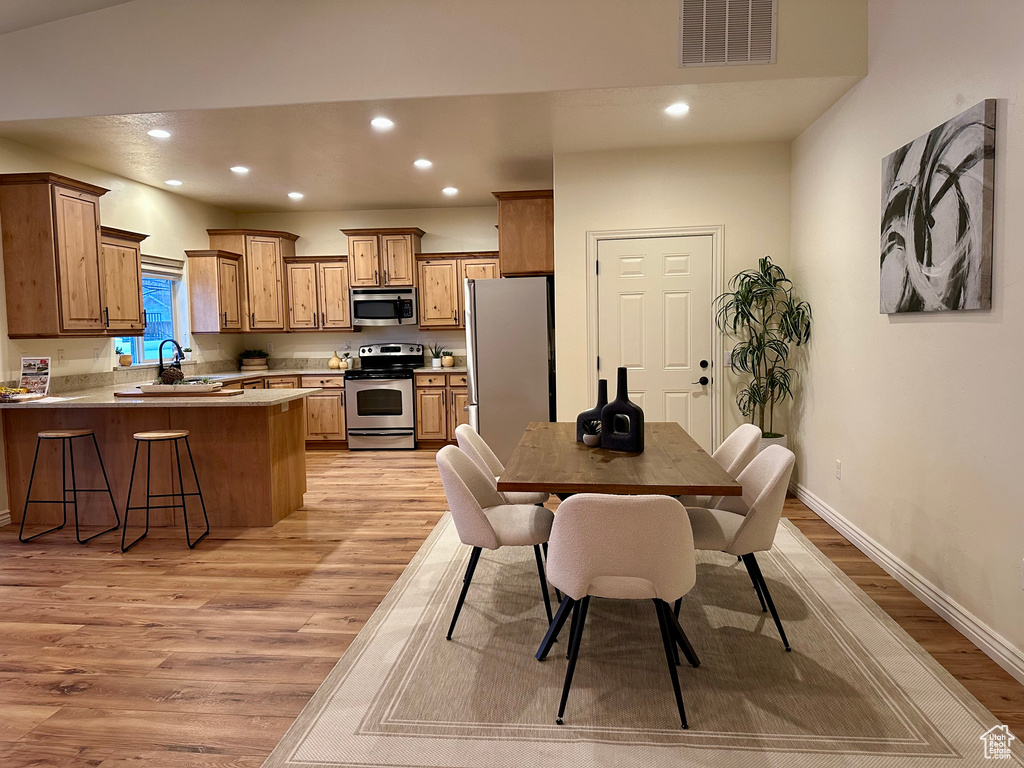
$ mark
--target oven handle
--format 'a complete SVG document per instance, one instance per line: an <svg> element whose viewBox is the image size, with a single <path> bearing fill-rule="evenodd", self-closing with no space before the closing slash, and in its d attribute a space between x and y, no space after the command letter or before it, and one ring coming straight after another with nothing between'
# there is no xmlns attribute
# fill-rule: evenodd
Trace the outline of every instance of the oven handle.
<svg viewBox="0 0 1024 768"><path fill-rule="evenodd" d="M371 431L355 430L349 429L347 432L348 435L361 436L367 436L371 437L376 436L411 436L415 433L411 430L400 430L378 431Z"/></svg>

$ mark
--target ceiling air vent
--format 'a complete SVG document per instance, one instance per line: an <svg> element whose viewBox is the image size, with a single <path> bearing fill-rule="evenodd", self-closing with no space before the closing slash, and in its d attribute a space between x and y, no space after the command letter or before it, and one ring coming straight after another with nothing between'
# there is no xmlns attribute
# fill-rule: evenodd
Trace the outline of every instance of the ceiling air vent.
<svg viewBox="0 0 1024 768"><path fill-rule="evenodd" d="M775 0L681 0L679 21L680 29L680 42L679 67L745 64L766 64L775 62Z"/></svg>

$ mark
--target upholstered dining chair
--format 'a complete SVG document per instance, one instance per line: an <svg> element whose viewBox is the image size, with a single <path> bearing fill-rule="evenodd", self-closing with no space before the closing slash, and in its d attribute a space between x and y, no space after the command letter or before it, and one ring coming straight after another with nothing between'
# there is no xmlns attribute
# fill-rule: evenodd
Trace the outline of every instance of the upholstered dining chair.
<svg viewBox="0 0 1024 768"><path fill-rule="evenodd" d="M701 664L669 604L687 594L695 584L696 572L692 533L685 509L677 500L666 496L617 496L598 494L577 494L564 501L557 509L549 543L548 579L565 594L537 654L538 661L546 657L571 611L573 615L569 644L568 664L556 722L562 724L580 648L591 597L652 601L655 607L682 729L688 727L677 670L676 644L693 667Z"/></svg>
<svg viewBox="0 0 1024 768"><path fill-rule="evenodd" d="M719 446L712 454L713 459L735 479L758 453L762 434L760 429L752 424L743 424L735 429ZM699 496L678 496L679 501L688 507L718 507L723 497Z"/></svg>
<svg viewBox="0 0 1024 768"><path fill-rule="evenodd" d="M543 507L530 504L510 504L495 490L492 479L464 452L455 446L448 445L439 451L436 460L451 514L460 540L472 548L460 595L446 637L451 639L483 549L494 550L506 546L533 546L548 622L553 620L540 544L548 542L553 520L552 512Z"/></svg>
<svg viewBox="0 0 1024 768"><path fill-rule="evenodd" d="M736 478L743 488L742 496L724 497L715 508L687 507L696 549L726 552L738 556L744 563L761 604L762 611L770 611L786 651L792 650L769 590L754 553L772 549L795 460L794 454L783 446L771 445L757 455Z"/></svg>
<svg viewBox="0 0 1024 768"><path fill-rule="evenodd" d="M455 434L459 447L492 479L492 483L496 488L497 479L504 470L504 466L484 439L468 424L463 424L456 427ZM544 504L549 498L549 494L540 492L501 493L508 504Z"/></svg>

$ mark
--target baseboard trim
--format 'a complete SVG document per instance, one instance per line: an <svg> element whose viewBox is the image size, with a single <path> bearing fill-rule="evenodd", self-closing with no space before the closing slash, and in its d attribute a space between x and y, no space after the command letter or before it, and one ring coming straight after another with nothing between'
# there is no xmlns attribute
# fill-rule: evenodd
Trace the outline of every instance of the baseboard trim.
<svg viewBox="0 0 1024 768"><path fill-rule="evenodd" d="M12 522L9 510L2 510L0 513L0 527L8 526Z"/></svg>
<svg viewBox="0 0 1024 768"><path fill-rule="evenodd" d="M986 624L920 574L858 528L804 486L798 483L793 486L794 495L852 543L862 552L966 637L1020 683L1024 685L1024 654Z"/></svg>

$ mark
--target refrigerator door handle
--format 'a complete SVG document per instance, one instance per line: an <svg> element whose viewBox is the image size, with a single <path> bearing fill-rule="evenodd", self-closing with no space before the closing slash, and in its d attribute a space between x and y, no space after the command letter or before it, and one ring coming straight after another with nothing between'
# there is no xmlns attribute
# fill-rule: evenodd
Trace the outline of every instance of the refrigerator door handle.
<svg viewBox="0 0 1024 768"><path fill-rule="evenodd" d="M467 396L469 405L478 405L477 390L477 364L476 311L475 303L476 295L475 280L466 278L465 283L464 321L467 337ZM473 424L475 430L477 425Z"/></svg>

